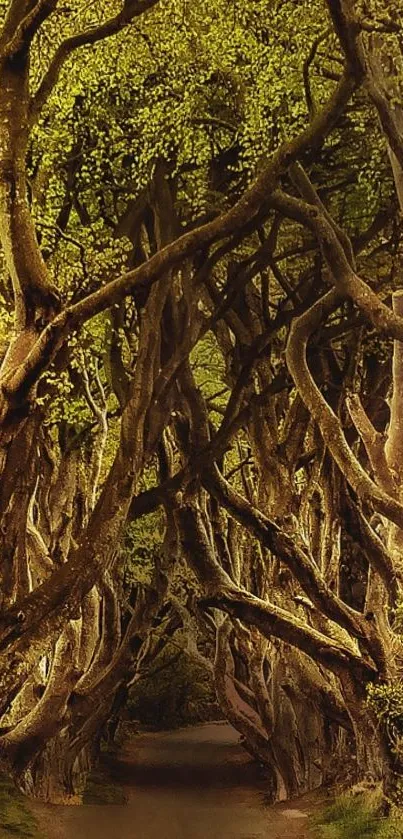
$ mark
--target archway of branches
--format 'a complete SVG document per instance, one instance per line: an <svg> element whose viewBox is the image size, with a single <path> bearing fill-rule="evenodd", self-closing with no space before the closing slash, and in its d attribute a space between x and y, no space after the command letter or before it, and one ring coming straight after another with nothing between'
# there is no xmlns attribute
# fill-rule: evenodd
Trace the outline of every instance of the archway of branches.
<svg viewBox="0 0 403 839"><path fill-rule="evenodd" d="M0 67L1 402L1 611L0 616L1 756L4 766L26 792L56 801L74 796L97 758L102 740L114 731L130 692L176 645L213 687L220 712L241 735L248 751L268 768L270 796L291 796L329 781L338 765L349 764L355 777L382 781L390 794L400 778L401 626L403 304L401 278L401 226L403 138L399 9L394 4L341 2L235 4L231 19L222 0L188 9L168 0L91 4L14 0L1 4Z"/></svg>

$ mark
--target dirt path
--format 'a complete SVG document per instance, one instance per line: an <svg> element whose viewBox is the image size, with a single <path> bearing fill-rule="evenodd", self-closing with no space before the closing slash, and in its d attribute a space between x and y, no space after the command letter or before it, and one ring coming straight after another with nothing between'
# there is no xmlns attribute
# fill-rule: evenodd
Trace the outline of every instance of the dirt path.
<svg viewBox="0 0 403 839"><path fill-rule="evenodd" d="M310 802L289 803L268 809L264 802L264 784L255 767L238 743L238 735L226 724L217 723L194 727L174 732L142 735L131 741L112 765L113 775L126 792L129 800L127 805L68 807L36 805L36 814L40 821L43 839L207 839L300 839L307 839L307 812Z"/></svg>

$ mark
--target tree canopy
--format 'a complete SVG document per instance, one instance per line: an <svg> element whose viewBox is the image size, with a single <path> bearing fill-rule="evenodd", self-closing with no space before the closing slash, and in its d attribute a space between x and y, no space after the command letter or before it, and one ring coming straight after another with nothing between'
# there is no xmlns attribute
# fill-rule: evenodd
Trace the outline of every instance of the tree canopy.
<svg viewBox="0 0 403 839"><path fill-rule="evenodd" d="M76 794L95 756L107 721L115 720L130 691L175 636L188 657L213 680L221 711L243 735L247 748L269 767L272 798L315 787L332 775L331 753L355 755L356 777L383 778L388 792L397 788L401 774L400 728L385 711L385 697L402 693L401 630L403 297L401 284L403 187L402 4L383 0L256 0L83 2L79 0L13 0L0 3L0 326L1 610L0 614L1 758L24 790L54 800Z"/></svg>

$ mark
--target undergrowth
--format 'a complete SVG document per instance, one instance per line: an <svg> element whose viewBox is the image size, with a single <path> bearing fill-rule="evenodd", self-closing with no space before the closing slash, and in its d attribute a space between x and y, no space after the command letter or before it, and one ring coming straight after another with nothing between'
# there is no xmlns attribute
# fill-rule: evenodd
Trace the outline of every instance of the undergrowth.
<svg viewBox="0 0 403 839"><path fill-rule="evenodd" d="M99 771L92 773L88 779L82 797L83 804L93 804L104 805L117 804L119 805L127 803L127 798L123 790L109 779L106 775Z"/></svg>
<svg viewBox="0 0 403 839"><path fill-rule="evenodd" d="M18 791L10 780L4 776L0 776L0 835L1 839L35 839L40 839L36 820L28 808L23 795Z"/></svg>
<svg viewBox="0 0 403 839"><path fill-rule="evenodd" d="M314 829L313 836L317 839L403 839L403 818L396 814L388 817L381 817L375 806L366 800L351 796L343 796L313 820Z"/></svg>

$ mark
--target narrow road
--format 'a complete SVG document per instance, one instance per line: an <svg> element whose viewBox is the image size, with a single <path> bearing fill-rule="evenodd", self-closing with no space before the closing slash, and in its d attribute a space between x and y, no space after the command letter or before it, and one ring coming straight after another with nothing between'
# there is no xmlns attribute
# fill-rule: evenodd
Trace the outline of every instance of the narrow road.
<svg viewBox="0 0 403 839"><path fill-rule="evenodd" d="M128 796L128 805L68 807L37 805L35 809L43 832L43 839L308 839L305 805L299 802L295 806L289 803L270 808L264 804L264 782L259 776L258 770L238 743L238 736L230 726L217 722L173 732L144 734L131 740L113 764L113 774Z"/></svg>

